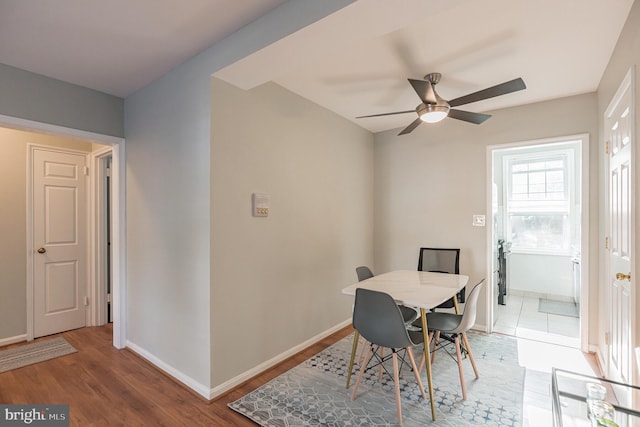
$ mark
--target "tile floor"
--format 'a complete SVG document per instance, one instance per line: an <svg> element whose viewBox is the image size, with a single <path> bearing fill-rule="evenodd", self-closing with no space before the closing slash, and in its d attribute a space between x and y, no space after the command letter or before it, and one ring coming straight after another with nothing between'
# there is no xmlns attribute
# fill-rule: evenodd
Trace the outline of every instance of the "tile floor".
<svg viewBox="0 0 640 427"><path fill-rule="evenodd" d="M494 327L494 332L525 338L579 348L580 344L579 339L580 323L578 318L568 316L540 313L538 309L540 295L511 292L506 298L506 305L498 305L497 318Z"/></svg>
<svg viewBox="0 0 640 427"><path fill-rule="evenodd" d="M498 305L497 320L494 326L494 332L515 336L518 338L520 364L526 368L523 407L523 427L552 426L551 397L551 369L555 367L592 375L600 375L595 355L582 353L579 349L580 345L579 338L580 327L578 318L538 312L539 298L545 296L541 295L511 292L506 298L506 306Z"/></svg>

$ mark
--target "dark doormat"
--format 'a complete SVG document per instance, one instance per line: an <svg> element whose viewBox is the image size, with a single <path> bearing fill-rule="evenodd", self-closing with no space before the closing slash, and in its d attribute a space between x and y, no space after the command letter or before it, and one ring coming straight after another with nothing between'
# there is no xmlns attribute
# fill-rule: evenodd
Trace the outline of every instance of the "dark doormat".
<svg viewBox="0 0 640 427"><path fill-rule="evenodd" d="M579 318L579 307L576 303L570 302L559 301L551 300L543 298L539 298L539 306L538 311L544 313L566 316Z"/></svg>

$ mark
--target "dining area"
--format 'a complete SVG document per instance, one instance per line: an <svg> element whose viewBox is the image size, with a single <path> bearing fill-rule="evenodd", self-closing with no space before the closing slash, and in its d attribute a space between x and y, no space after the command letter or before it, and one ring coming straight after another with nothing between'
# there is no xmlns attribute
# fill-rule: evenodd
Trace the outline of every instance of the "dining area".
<svg viewBox="0 0 640 427"><path fill-rule="evenodd" d="M228 403L230 408L261 426L291 425L364 426L418 426L429 425L449 427L486 425L491 426L523 426L523 396L525 368L518 364L518 345L512 337L473 330L480 300L487 287L484 278L470 277L460 272L460 249L442 248L419 248L417 270L399 269L376 274L367 266L356 266L354 282L339 289L338 299L347 300L351 306L349 323L336 331L329 340L328 346L311 356L302 357L302 362L239 399Z"/></svg>
<svg viewBox="0 0 640 427"><path fill-rule="evenodd" d="M376 275L366 266L360 266L355 269L359 281L342 289L342 294L354 297L353 320L354 333L346 380L346 388L349 389L357 364L357 377L351 396L351 401L358 397L358 389L367 370L378 369L380 379L384 371L393 378L398 424L403 424L399 372L399 359L403 366L408 365L416 381L416 385L429 408L432 421L437 420L432 365L437 350L442 349L455 356L459 376L462 400L468 399L462 358L469 360L476 380L480 378L467 333L474 326L478 300L485 281L481 279L469 287L468 296L465 291L470 279L459 271L460 249L442 248L419 248L418 270L396 270ZM420 364L416 363L413 348L420 348ZM393 365L390 370L384 366L390 359ZM422 371L426 376L426 386L421 379ZM464 303L464 309L460 308L459 303Z"/></svg>

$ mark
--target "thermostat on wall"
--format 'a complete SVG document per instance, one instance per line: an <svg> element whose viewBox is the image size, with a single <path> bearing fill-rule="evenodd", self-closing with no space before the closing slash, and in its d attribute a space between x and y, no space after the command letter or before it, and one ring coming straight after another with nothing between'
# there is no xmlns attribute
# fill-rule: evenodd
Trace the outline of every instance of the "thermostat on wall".
<svg viewBox="0 0 640 427"><path fill-rule="evenodd" d="M252 193L252 215L255 217L267 217L269 212L269 195L262 193Z"/></svg>

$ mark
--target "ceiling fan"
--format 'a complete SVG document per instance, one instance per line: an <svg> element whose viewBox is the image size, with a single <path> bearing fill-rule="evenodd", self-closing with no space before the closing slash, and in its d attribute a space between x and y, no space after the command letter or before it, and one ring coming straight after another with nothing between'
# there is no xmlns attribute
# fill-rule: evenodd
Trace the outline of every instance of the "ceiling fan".
<svg viewBox="0 0 640 427"><path fill-rule="evenodd" d="M438 122L448 117L476 124L480 124L492 116L490 115L460 110L451 108L526 89L526 85L521 77L448 101L440 97L435 90L435 86L441 79L441 73L429 73L421 80L407 79L422 102L415 109L403 111L361 116L355 118L365 118L410 113L415 112L419 116L411 124L401 131L398 135L408 134L423 122L432 123Z"/></svg>

